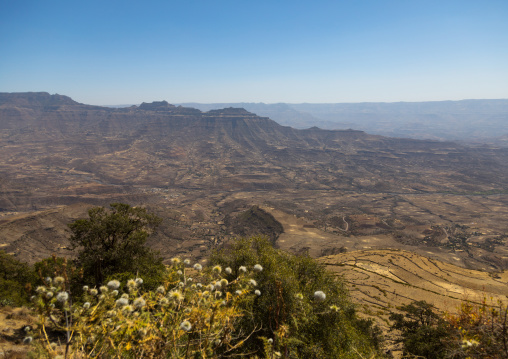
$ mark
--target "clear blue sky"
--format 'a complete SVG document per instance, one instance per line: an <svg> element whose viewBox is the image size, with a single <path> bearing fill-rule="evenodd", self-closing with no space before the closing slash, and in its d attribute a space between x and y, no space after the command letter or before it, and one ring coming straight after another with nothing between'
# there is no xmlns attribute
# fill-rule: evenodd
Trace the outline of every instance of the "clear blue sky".
<svg viewBox="0 0 508 359"><path fill-rule="evenodd" d="M224 0L131 1L127 0L44 0L0 0L0 92L43 91L67 95L80 102L97 105L132 104L162 100L173 102L311 102L315 103L334 102L454 100L473 98L508 98L508 0L350 0L346 1Z"/></svg>

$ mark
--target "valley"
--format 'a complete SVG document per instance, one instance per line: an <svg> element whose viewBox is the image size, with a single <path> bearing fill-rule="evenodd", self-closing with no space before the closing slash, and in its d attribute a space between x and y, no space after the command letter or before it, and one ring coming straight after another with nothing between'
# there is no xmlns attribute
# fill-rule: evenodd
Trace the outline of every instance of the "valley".
<svg viewBox="0 0 508 359"><path fill-rule="evenodd" d="M0 248L22 260L33 263L52 254L69 257L67 224L85 216L91 206L120 202L145 206L164 220L158 232L149 241L149 245L160 252L166 262L175 255L188 256L204 262L211 250L237 237L260 233L270 236L277 247L293 253L306 253L321 260L353 284L359 281L367 267L350 264L370 261L383 268L387 266L383 258L390 258L409 271L409 256L455 268L456 272L475 273L505 287L508 264L508 149L493 146L471 147L457 143L382 137L353 130L332 131L315 128L298 131L241 109L229 108L205 112L161 102L116 109L79 104L68 97L43 93L0 94ZM471 282L454 283L464 294L477 285ZM352 293L362 306L367 299L354 289ZM270 213L283 229L277 229L264 213ZM256 226L243 221L246 216L256 217ZM407 299L420 296L416 290L414 295L399 296ZM383 297L378 295L377 306L383 306ZM400 285L392 281L382 285L396 287ZM438 294L449 289L432 287Z"/></svg>

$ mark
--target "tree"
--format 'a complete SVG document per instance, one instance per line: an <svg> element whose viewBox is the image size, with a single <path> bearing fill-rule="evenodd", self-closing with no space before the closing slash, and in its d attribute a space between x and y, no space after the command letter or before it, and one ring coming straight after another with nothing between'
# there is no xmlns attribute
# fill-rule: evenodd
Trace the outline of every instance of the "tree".
<svg viewBox="0 0 508 359"><path fill-rule="evenodd" d="M391 330L399 330L401 334L401 341L403 344L404 354L414 355L430 359L446 358L447 344L451 333L448 329L445 321L438 314L434 312L435 306L424 301L417 301L410 304L402 306L398 309L405 313L391 313L390 320L394 321Z"/></svg>
<svg viewBox="0 0 508 359"><path fill-rule="evenodd" d="M153 233L162 220L156 216L150 214L143 208L132 207L128 204L112 203L109 210L103 207L94 207L88 211L89 218L77 220L69 225L72 232L70 239L72 249L78 249L77 264L82 267L85 281L93 280L95 285L99 286L104 283L106 279L114 274L125 273L133 275L140 273L153 277L164 270L161 258L153 251L145 246L148 236Z"/></svg>

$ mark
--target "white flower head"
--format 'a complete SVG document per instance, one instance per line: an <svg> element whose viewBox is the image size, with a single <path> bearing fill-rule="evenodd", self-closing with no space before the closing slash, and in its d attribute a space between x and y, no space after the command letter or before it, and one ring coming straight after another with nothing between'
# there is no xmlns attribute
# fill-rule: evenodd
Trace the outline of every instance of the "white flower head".
<svg viewBox="0 0 508 359"><path fill-rule="evenodd" d="M184 331L188 332L191 331L192 327L191 323L187 320L185 320L180 324L180 328Z"/></svg>
<svg viewBox="0 0 508 359"><path fill-rule="evenodd" d="M160 285L162 286L160 286L156 289L157 293L161 294L165 294L165 290L164 286Z"/></svg>
<svg viewBox="0 0 508 359"><path fill-rule="evenodd" d="M324 301L326 298L326 294L324 292L320 291L316 291L314 294L314 298L319 301Z"/></svg>
<svg viewBox="0 0 508 359"><path fill-rule="evenodd" d="M225 271L227 274L231 274L232 273L232 269L230 267L226 267L225 270Z"/></svg>
<svg viewBox="0 0 508 359"><path fill-rule="evenodd" d="M82 286L84 287L82 288L84 292L87 292L89 289L89 287L85 285L86 286Z"/></svg>
<svg viewBox="0 0 508 359"><path fill-rule="evenodd" d="M255 287L256 285L257 287L257 283L254 279L250 279L249 282L249 284Z"/></svg>
<svg viewBox="0 0 508 359"><path fill-rule="evenodd" d="M118 307L122 307L128 305L129 303L128 299L122 297L117 300L116 299L115 305Z"/></svg>
<svg viewBox="0 0 508 359"><path fill-rule="evenodd" d="M202 265L198 263L195 263L193 267L195 270L200 271L202 270Z"/></svg>
<svg viewBox="0 0 508 359"><path fill-rule="evenodd" d="M68 301L69 296L67 292L61 292L57 294L56 299L58 302L63 304Z"/></svg>
<svg viewBox="0 0 508 359"><path fill-rule="evenodd" d="M42 294L42 293L46 292L46 287L42 286L38 286L36 289L36 291L38 294Z"/></svg>
<svg viewBox="0 0 508 359"><path fill-rule="evenodd" d="M263 268L260 264L255 264L257 265L254 265L253 269L255 270L253 271L260 272L264 269Z"/></svg>
<svg viewBox="0 0 508 359"><path fill-rule="evenodd" d="M183 275L183 272L180 270L178 270L177 273L179 275Z"/></svg>
<svg viewBox="0 0 508 359"><path fill-rule="evenodd" d="M260 290L255 290L255 292L254 293L258 296L262 295L261 294Z"/></svg>
<svg viewBox="0 0 508 359"><path fill-rule="evenodd" d="M108 287L106 286L102 286L99 288L100 292L104 294L108 292Z"/></svg>
<svg viewBox="0 0 508 359"><path fill-rule="evenodd" d="M54 284L57 285L62 285L65 281L64 277L58 276L54 278Z"/></svg>
<svg viewBox="0 0 508 359"><path fill-rule="evenodd" d="M191 263L189 259L185 259L184 262L185 265L190 265L190 263Z"/></svg>
<svg viewBox="0 0 508 359"><path fill-rule="evenodd" d="M46 294L46 298L50 299L51 298L53 297L53 292L47 292Z"/></svg>
<svg viewBox="0 0 508 359"><path fill-rule="evenodd" d="M221 273L222 271L222 269L220 265L217 265L213 267L212 270L217 273Z"/></svg>
<svg viewBox="0 0 508 359"><path fill-rule="evenodd" d="M97 289L94 288L90 290L90 294L93 296L96 296L98 293Z"/></svg>
<svg viewBox="0 0 508 359"><path fill-rule="evenodd" d="M146 304L145 300L141 297L138 298L133 301L133 306L138 309L139 309L143 308Z"/></svg>
<svg viewBox="0 0 508 359"><path fill-rule="evenodd" d="M239 269L239 271L245 273L247 270L248 269L244 266L240 266Z"/></svg>
<svg viewBox="0 0 508 359"><path fill-rule="evenodd" d="M85 309L89 309L91 304L89 303L91 302L86 302L83 304L83 308Z"/></svg>
<svg viewBox="0 0 508 359"><path fill-rule="evenodd" d="M142 285L143 283L143 279L141 278L136 278L135 281L138 286Z"/></svg>
<svg viewBox="0 0 508 359"><path fill-rule="evenodd" d="M111 290L115 290L119 289L120 286L120 282L117 280L112 280L107 283L107 287Z"/></svg>

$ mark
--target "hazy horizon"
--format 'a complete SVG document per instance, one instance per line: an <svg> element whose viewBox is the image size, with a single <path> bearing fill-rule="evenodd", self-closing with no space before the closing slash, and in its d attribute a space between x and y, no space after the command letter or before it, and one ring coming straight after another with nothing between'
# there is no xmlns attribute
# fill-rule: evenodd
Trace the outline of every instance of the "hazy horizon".
<svg viewBox="0 0 508 359"><path fill-rule="evenodd" d="M45 91L69 96L78 102L95 105L137 104L159 100L175 103L342 103L456 101L467 99L506 99L508 94L508 2L499 0L480 2L469 0L432 1L420 2L367 0L353 3L336 1L300 2L278 1L239 2L222 0L214 2L197 0L192 2L152 1L141 4L133 1L120 1L73 3L59 0L51 2L24 1L4 3L0 15L0 41L2 48L0 59L0 92Z"/></svg>

